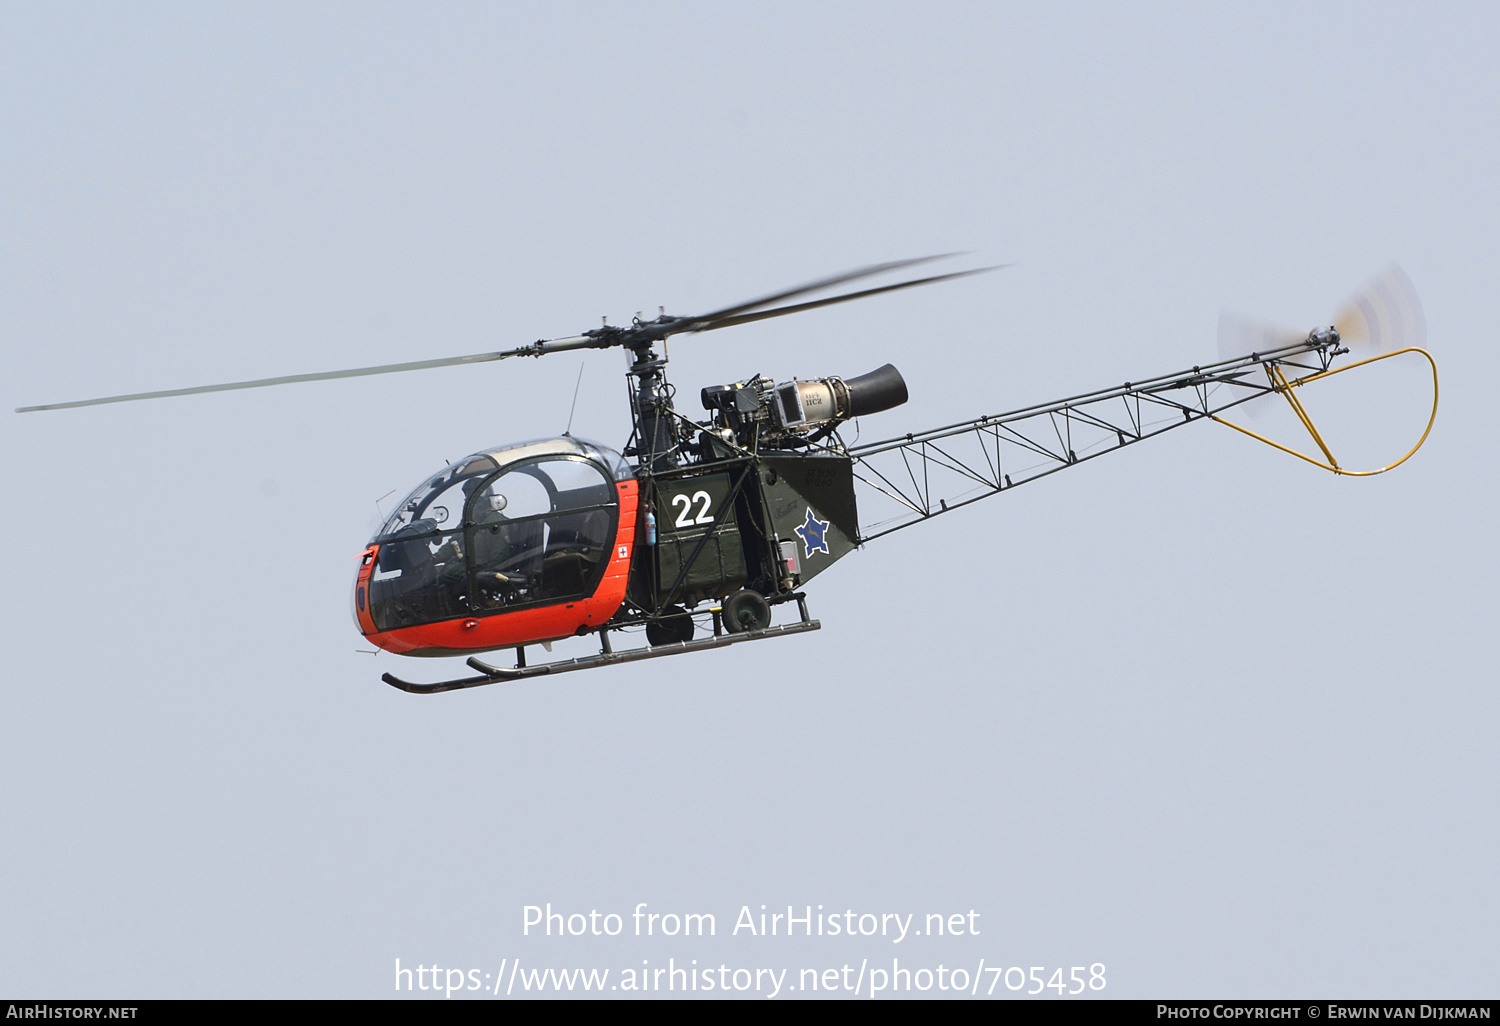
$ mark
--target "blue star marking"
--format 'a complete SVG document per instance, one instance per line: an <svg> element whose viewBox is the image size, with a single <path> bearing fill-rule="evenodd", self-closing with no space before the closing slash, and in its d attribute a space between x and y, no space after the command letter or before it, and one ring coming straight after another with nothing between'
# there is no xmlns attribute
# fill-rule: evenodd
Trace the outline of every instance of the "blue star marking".
<svg viewBox="0 0 1500 1026"><path fill-rule="evenodd" d="M829 522L817 519L809 506L806 512L806 522L795 529L795 533L801 537L805 547L805 558L810 556L815 552L830 553L825 534Z"/></svg>

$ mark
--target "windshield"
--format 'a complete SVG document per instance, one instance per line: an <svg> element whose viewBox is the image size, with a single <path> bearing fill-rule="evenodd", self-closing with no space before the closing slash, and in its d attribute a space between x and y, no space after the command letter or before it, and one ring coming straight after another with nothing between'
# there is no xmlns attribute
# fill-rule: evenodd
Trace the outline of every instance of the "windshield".
<svg viewBox="0 0 1500 1026"><path fill-rule="evenodd" d="M617 488L605 466L590 455L560 453L507 463L503 470L492 470L496 461L489 457L471 459L422 484L387 523L369 583L369 609L379 631L548 603L586 598L596 590L609 562L618 526Z"/></svg>
<svg viewBox="0 0 1500 1026"><path fill-rule="evenodd" d="M503 467L513 467L545 457L574 457L573 470L566 464L557 464L552 472L542 473L533 466L526 481L507 472L507 489L487 496L483 505L474 511L482 519L488 512L500 512L505 503L517 503L505 512L510 520L523 515L517 511L531 502L558 509L573 505L614 501L606 480L623 481L633 479L633 472L617 452L595 442L564 436L522 442L472 455L424 481L400 504L371 541L375 543L398 537L407 538L462 529L472 499L481 482ZM601 482L593 471L583 472L581 468L593 463L607 478ZM595 494L569 495L577 489L603 489ZM531 499L527 492L538 492L539 498ZM553 473L565 475L553 481Z"/></svg>
<svg viewBox="0 0 1500 1026"><path fill-rule="evenodd" d="M454 529L461 525L467 497L481 479L499 468L489 456L480 455L452 466L418 486L385 523L376 540L396 534L408 535Z"/></svg>

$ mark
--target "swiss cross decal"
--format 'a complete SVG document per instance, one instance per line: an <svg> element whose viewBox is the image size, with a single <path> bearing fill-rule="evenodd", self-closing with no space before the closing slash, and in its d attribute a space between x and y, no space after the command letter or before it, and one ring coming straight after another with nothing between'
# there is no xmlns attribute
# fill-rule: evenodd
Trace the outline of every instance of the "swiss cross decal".
<svg viewBox="0 0 1500 1026"><path fill-rule="evenodd" d="M826 538L826 530L829 525L829 521L819 520L809 506L806 511L806 521L800 526L795 528L795 532L802 540L805 547L805 557L809 557L815 552L830 553Z"/></svg>

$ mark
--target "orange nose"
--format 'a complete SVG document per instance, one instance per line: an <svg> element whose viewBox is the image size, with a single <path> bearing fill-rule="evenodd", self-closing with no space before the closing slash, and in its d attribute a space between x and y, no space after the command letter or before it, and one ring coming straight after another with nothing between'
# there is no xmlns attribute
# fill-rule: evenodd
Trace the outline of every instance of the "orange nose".
<svg viewBox="0 0 1500 1026"><path fill-rule="evenodd" d="M356 622L362 633L367 636L376 633L377 629L369 608L369 582L376 560L379 546L371 545L361 553L354 591L354 611Z"/></svg>

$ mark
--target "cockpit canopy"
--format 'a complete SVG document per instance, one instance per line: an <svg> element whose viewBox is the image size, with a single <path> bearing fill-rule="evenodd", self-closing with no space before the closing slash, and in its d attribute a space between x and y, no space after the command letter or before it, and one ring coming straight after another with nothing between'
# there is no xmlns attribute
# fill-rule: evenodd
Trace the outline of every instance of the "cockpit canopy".
<svg viewBox="0 0 1500 1026"><path fill-rule="evenodd" d="M618 482L632 479L634 473L617 452L599 445L565 436L475 454L425 480L396 510L371 542L380 546L369 584L370 613L380 631L585 598L594 592L606 568L619 521Z"/></svg>
<svg viewBox="0 0 1500 1026"><path fill-rule="evenodd" d="M477 453L444 469L419 485L396 509L370 543L378 543L396 536L409 537L417 534L455 530L463 525L470 498L489 476L504 467L549 456L580 457L596 466L611 481L631 480L634 472L616 451L590 441L565 436L518 443L511 446ZM553 473L534 472L505 475L507 488L497 489L494 481L484 488L484 499L475 503L475 512L481 517L503 511L509 519L530 516L565 507L612 501L608 498L578 503L580 496L563 494L594 486L597 476L567 470L567 462L546 461Z"/></svg>

